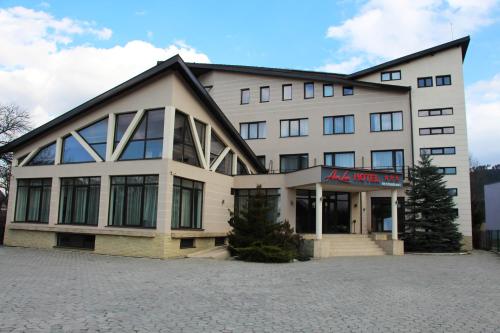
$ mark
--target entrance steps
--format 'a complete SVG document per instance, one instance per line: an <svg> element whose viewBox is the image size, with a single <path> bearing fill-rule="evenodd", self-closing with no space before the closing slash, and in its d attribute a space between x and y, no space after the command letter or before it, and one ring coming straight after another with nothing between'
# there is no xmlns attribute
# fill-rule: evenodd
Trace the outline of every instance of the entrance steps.
<svg viewBox="0 0 500 333"><path fill-rule="evenodd" d="M335 235L326 235L324 234L321 241L328 243L328 252L330 257L347 256L381 256L386 255L385 251L380 247L367 235L348 234L344 235L339 234Z"/></svg>

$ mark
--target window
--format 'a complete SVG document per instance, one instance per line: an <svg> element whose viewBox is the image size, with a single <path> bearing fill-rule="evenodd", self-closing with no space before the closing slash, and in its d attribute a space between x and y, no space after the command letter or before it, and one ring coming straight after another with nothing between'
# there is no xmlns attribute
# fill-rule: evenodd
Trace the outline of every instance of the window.
<svg viewBox="0 0 500 333"><path fill-rule="evenodd" d="M419 134L423 136L424 135L433 135L450 134L454 134L455 129L453 128L455 127L433 127L429 128L420 128L419 130Z"/></svg>
<svg viewBox="0 0 500 333"><path fill-rule="evenodd" d="M242 105L249 104L250 100L250 91L247 87L247 89L241 89L241 103Z"/></svg>
<svg viewBox="0 0 500 333"><path fill-rule="evenodd" d="M109 225L119 227L131 227L156 228L158 197L158 175L135 175L133 176L115 176L111 177L109 220Z"/></svg>
<svg viewBox="0 0 500 333"><path fill-rule="evenodd" d="M187 115L184 114L176 110L175 116L174 135L173 156L173 160L185 163L196 166L200 166L200 165L194 144L194 141L189 124ZM203 134L204 132L204 126L200 123L199 127L203 127Z"/></svg>
<svg viewBox="0 0 500 333"><path fill-rule="evenodd" d="M246 140L257 139L262 139L266 138L267 126L265 121L260 122L240 123L240 134L242 138Z"/></svg>
<svg viewBox="0 0 500 333"><path fill-rule="evenodd" d="M355 166L355 153L353 152L337 152L335 153L325 153L324 156L324 164L327 166L332 166L350 168L354 168Z"/></svg>
<svg viewBox="0 0 500 333"><path fill-rule="evenodd" d="M131 138L129 140L119 159L120 160L158 159L162 157L164 120L164 109L159 109L157 110L150 110L146 112Z"/></svg>
<svg viewBox="0 0 500 333"><path fill-rule="evenodd" d="M344 115L346 116L323 117L324 124L323 133L324 135L339 134L350 134L354 133L354 115Z"/></svg>
<svg viewBox="0 0 500 333"><path fill-rule="evenodd" d="M74 135L70 135L63 138L62 155L62 159L61 163L65 164L76 163L95 162L94 158L93 158L73 136Z"/></svg>
<svg viewBox="0 0 500 333"><path fill-rule="evenodd" d="M203 183L196 181L174 176L172 208L172 220L171 225L172 229L201 229L202 227L203 190Z"/></svg>
<svg viewBox="0 0 500 333"><path fill-rule="evenodd" d="M15 215L15 221L18 222L44 223L48 223L49 219L49 214L51 190L51 184L52 180L48 177L43 179L17 179L17 193Z"/></svg>
<svg viewBox="0 0 500 333"><path fill-rule="evenodd" d="M118 114L116 117L115 129L114 138L114 148L117 148L116 147L123 137L124 134L127 129L132 121L136 113L137 112L128 112L130 113L126 113Z"/></svg>
<svg viewBox="0 0 500 333"><path fill-rule="evenodd" d="M418 116L421 117L435 116L448 115L453 115L453 108L448 108L429 109L419 110L418 112Z"/></svg>
<svg viewBox="0 0 500 333"><path fill-rule="evenodd" d="M314 83L312 82L306 82L308 83L304 83L304 99L310 99L314 98Z"/></svg>
<svg viewBox="0 0 500 333"><path fill-rule="evenodd" d="M372 113L370 115L370 132L391 131L399 131L403 129L403 113L400 111L396 112Z"/></svg>
<svg viewBox="0 0 500 333"><path fill-rule="evenodd" d="M442 75L440 76L436 76L436 86L451 85L451 76L449 75Z"/></svg>
<svg viewBox="0 0 500 333"><path fill-rule="evenodd" d="M253 201L259 190L260 194L264 196L266 205L269 209L266 217L274 222L278 222L280 214L280 209L279 205L280 201L280 196L279 189L267 188L259 188L255 189L234 189L234 208L235 216L240 216L244 212L248 211L249 207L253 206Z"/></svg>
<svg viewBox="0 0 500 333"><path fill-rule="evenodd" d="M63 224L94 225L98 225L98 218L100 191L100 177L81 177L77 178L61 178L61 190L59 206L59 218L58 223Z"/></svg>
<svg viewBox="0 0 500 333"><path fill-rule="evenodd" d="M385 151L371 151L371 157L372 169L377 170L384 170L398 172L402 174L404 166L404 155L403 150L387 150Z"/></svg>
<svg viewBox="0 0 500 333"><path fill-rule="evenodd" d="M456 188L448 188L447 191L448 191L448 195L451 196L457 196L458 194L458 189Z"/></svg>
<svg viewBox="0 0 500 333"><path fill-rule="evenodd" d="M82 249L93 250L95 249L95 235L82 234L66 233L57 233L57 247L68 248Z"/></svg>
<svg viewBox="0 0 500 333"><path fill-rule="evenodd" d="M438 173L446 175L456 175L457 171L456 172L456 167L439 167L438 169Z"/></svg>
<svg viewBox="0 0 500 333"><path fill-rule="evenodd" d="M401 71L399 70L397 70L395 71L382 72L381 74L381 81L402 80L401 79Z"/></svg>
<svg viewBox="0 0 500 333"><path fill-rule="evenodd" d="M308 118L298 119L280 120L280 137L285 138L283 137L287 137L308 136L308 121Z"/></svg>
<svg viewBox="0 0 500 333"><path fill-rule="evenodd" d="M433 85L433 81L432 77L422 77L417 79L418 87L419 88L428 87L432 87Z"/></svg>
<svg viewBox="0 0 500 333"><path fill-rule="evenodd" d="M40 149L40 150L28 163L29 166L46 165L52 165L55 163L55 159L56 143L54 142L50 144Z"/></svg>
<svg viewBox="0 0 500 333"><path fill-rule="evenodd" d="M226 146L222 141L215 133L212 129L211 136L211 143L210 148L211 146L210 159L210 165L212 165L222 153L225 150ZM232 154L228 153L221 162L215 171L227 175L232 175Z"/></svg>
<svg viewBox="0 0 500 333"><path fill-rule="evenodd" d="M261 156L257 156L257 158L261 164L263 166L264 166L265 169L266 165L266 156L264 155L259 155Z"/></svg>
<svg viewBox="0 0 500 333"><path fill-rule="evenodd" d="M286 84L282 86L282 100L284 101L288 100L292 100L292 85L290 84Z"/></svg>
<svg viewBox="0 0 500 333"><path fill-rule="evenodd" d="M194 238L183 238L181 239L180 240L180 249L193 248L195 248L195 245Z"/></svg>
<svg viewBox="0 0 500 333"><path fill-rule="evenodd" d="M244 163L238 158L237 161L237 175L248 175L249 173L248 169Z"/></svg>
<svg viewBox="0 0 500 333"><path fill-rule="evenodd" d="M290 172L303 169L308 168L308 154L291 154L289 155L280 155L280 172Z"/></svg>
<svg viewBox="0 0 500 333"><path fill-rule="evenodd" d="M260 101L261 103L265 102L269 102L270 100L270 87L268 86L263 86L265 87L260 87Z"/></svg>
<svg viewBox="0 0 500 333"><path fill-rule="evenodd" d="M456 150L455 147L437 147L433 148L421 148L420 150L420 154L421 156L428 155L452 155L456 154Z"/></svg>
<svg viewBox="0 0 500 333"><path fill-rule="evenodd" d="M349 96L354 94L354 88L351 86L344 86L343 89L343 96Z"/></svg>
<svg viewBox="0 0 500 333"><path fill-rule="evenodd" d="M323 97L333 97L334 95L334 88L333 84L323 84Z"/></svg>
<svg viewBox="0 0 500 333"><path fill-rule="evenodd" d="M78 131L78 132L82 137L92 148L104 161L106 158L107 131L108 129L108 118L105 118Z"/></svg>

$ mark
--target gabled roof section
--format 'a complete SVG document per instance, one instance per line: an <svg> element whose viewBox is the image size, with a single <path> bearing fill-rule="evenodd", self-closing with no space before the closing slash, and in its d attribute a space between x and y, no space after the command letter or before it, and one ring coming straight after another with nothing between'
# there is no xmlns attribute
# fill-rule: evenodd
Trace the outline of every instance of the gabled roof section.
<svg viewBox="0 0 500 333"><path fill-rule="evenodd" d="M470 40L470 35L462 38L458 39L433 47L414 53L377 65L351 74L346 76L346 78L351 79L356 79L363 76L386 69L392 67L412 61L419 58L427 56L455 47L461 47L462 51L462 60L464 60Z"/></svg>
<svg viewBox="0 0 500 333"><path fill-rule="evenodd" d="M255 154L247 144L241 137L238 132L204 88L179 55L176 55L166 60L123 83L84 103L56 118L1 147L0 148L0 153L10 152L19 147L28 143L38 137L93 109L102 105L123 93L130 91L142 84L167 72L172 70L176 71L182 76L198 98L226 131L233 142L241 151L256 170L260 172L266 172L265 168L261 165Z"/></svg>
<svg viewBox="0 0 500 333"><path fill-rule="evenodd" d="M348 75L323 72L308 71L285 69L264 67L246 66L235 65L215 64L189 63L186 64L194 74L199 75L214 70L250 74L268 76L282 77L286 78L321 81L326 82L337 83L348 86L354 86L377 89L396 91L407 91L411 88L404 86L392 85L353 80L346 76Z"/></svg>

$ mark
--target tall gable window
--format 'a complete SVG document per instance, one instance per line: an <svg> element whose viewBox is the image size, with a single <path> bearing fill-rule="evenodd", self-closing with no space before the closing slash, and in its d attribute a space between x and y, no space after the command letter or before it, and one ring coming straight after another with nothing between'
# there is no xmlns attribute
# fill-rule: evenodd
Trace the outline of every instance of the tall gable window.
<svg viewBox="0 0 500 333"><path fill-rule="evenodd" d="M177 111L175 114L174 142L173 149L173 160L189 164L196 166L201 166L195 149L194 142L190 127L188 123L188 117L184 114Z"/></svg>
<svg viewBox="0 0 500 333"><path fill-rule="evenodd" d="M210 164L212 165L222 153L225 150L226 146L218 136L217 136L213 130L211 133L211 141ZM232 175L232 154L228 153L221 162L216 169L216 172L228 175Z"/></svg>
<svg viewBox="0 0 500 333"><path fill-rule="evenodd" d="M76 163L95 162L94 159L71 134L63 139L62 158L62 163L65 164Z"/></svg>
<svg viewBox="0 0 500 333"><path fill-rule="evenodd" d="M394 71L382 72L381 75L381 81L402 80L401 79L401 71L400 70Z"/></svg>
<svg viewBox="0 0 500 333"><path fill-rule="evenodd" d="M237 175L248 175L249 173L248 169L244 163L238 158L237 161Z"/></svg>
<svg viewBox="0 0 500 333"><path fill-rule="evenodd" d="M98 225L98 218L100 191L100 177L80 177L78 178L65 178L61 179L61 189L59 209L59 223L64 224L69 224Z"/></svg>
<svg viewBox="0 0 500 333"><path fill-rule="evenodd" d="M263 86L265 87L260 87L260 102L262 103L271 101L270 100L270 87L268 86Z"/></svg>
<svg viewBox="0 0 500 333"><path fill-rule="evenodd" d="M451 75L443 75L439 76L436 76L436 86L452 85L451 84Z"/></svg>
<svg viewBox="0 0 500 333"><path fill-rule="evenodd" d="M82 137L92 148L103 160L105 160L106 152L107 136L108 122L108 118L105 118L78 131L78 132Z"/></svg>
<svg viewBox="0 0 500 333"><path fill-rule="evenodd" d="M156 228L156 223L158 192L158 175L150 175L144 176L119 176L111 177L111 191L109 215L109 226L133 227Z"/></svg>
<svg viewBox="0 0 500 333"><path fill-rule="evenodd" d="M314 98L314 83L312 82L306 82L308 83L304 83L304 98L306 99L310 99Z"/></svg>
<svg viewBox="0 0 500 333"><path fill-rule="evenodd" d="M136 113L137 112L129 112L131 113L126 113L118 114L116 117L115 129L114 138L114 147L112 148L116 148L116 147L123 137L127 129L131 123Z"/></svg>
<svg viewBox="0 0 500 333"><path fill-rule="evenodd" d="M228 175L232 175L232 168L233 154L228 152L216 169L215 171L222 174Z"/></svg>
<svg viewBox="0 0 500 333"><path fill-rule="evenodd" d="M150 110L145 113L140 123L136 129L131 139L129 139L128 143L119 159L124 160L153 159L157 159L162 157L164 120L164 109L158 110Z"/></svg>
<svg viewBox="0 0 500 333"><path fill-rule="evenodd" d="M242 105L247 104L249 104L250 100L250 89L246 88L247 89L241 89L241 95L240 102Z"/></svg>
<svg viewBox="0 0 500 333"><path fill-rule="evenodd" d="M28 165L32 166L43 165L53 165L55 162L56 143L54 142L42 148L29 162Z"/></svg>
<svg viewBox="0 0 500 333"><path fill-rule="evenodd" d="M50 200L51 190L51 184L52 180L48 177L43 179L18 179L17 184L17 193L15 215L15 221L18 222L43 223L48 223L49 219Z"/></svg>
<svg viewBox="0 0 500 333"><path fill-rule="evenodd" d="M292 84L284 84L282 87L282 99L283 101L292 100Z"/></svg>

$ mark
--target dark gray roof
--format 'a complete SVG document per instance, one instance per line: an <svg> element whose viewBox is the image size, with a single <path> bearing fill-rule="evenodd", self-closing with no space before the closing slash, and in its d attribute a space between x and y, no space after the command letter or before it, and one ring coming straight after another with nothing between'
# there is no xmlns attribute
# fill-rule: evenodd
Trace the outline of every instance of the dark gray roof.
<svg viewBox="0 0 500 333"><path fill-rule="evenodd" d="M462 61L465 57L470 40L470 35L462 38L458 39L433 47L414 53L377 65L351 74L346 77L352 79L356 79L360 77L392 67L426 56L432 55L438 52L446 50L455 47L461 47L462 51Z"/></svg>
<svg viewBox="0 0 500 333"><path fill-rule="evenodd" d="M214 70L260 75L282 77L288 78L310 80L337 83L347 86L356 86L375 89L379 89L395 91L409 91L410 88L406 86L402 86L376 83L350 79L347 75L323 72L308 71L274 68L265 67L245 66L236 65L214 64L192 63L185 63L191 69L194 74L199 75Z"/></svg>
<svg viewBox="0 0 500 333"><path fill-rule="evenodd" d="M162 62L125 82L90 100L20 137L0 148L0 154L12 151L28 143L42 135L59 127L67 122L92 110L135 88L149 80L153 79L171 70L177 71L186 81L193 90L195 94L227 132L235 145L239 148L253 166L260 172L265 172L265 168L261 164L254 153L218 106L206 91L196 77L186 65L180 56L176 55L167 60Z"/></svg>

